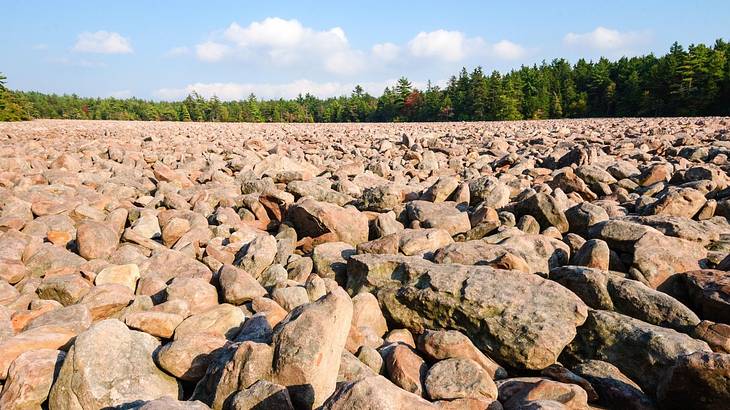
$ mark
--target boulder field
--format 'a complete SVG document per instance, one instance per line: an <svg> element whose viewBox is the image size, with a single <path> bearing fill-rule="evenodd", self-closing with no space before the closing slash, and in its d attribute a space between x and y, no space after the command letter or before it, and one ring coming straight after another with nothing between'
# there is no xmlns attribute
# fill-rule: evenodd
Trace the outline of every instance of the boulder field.
<svg viewBox="0 0 730 410"><path fill-rule="evenodd" d="M730 118L655 118L472 123L357 124L221 124L46 120L0 125L0 410L172 409L258 410L315 409L721 409L730 401Z"/></svg>

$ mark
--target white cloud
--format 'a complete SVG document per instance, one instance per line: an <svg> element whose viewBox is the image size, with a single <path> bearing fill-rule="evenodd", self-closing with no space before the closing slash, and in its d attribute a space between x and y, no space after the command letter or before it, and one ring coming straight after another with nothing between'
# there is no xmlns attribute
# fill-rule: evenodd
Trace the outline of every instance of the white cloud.
<svg viewBox="0 0 730 410"><path fill-rule="evenodd" d="M179 46L181 47L176 47L172 48L165 53L164 56L167 57L175 57L182 56L190 54L191 51L189 47L183 46Z"/></svg>
<svg viewBox="0 0 730 410"><path fill-rule="evenodd" d="M400 52L400 47L392 43L387 42L385 43L377 44L373 45L372 50L372 54L378 59L386 62L395 60L398 56Z"/></svg>
<svg viewBox="0 0 730 410"><path fill-rule="evenodd" d="M79 35L76 43L73 48L73 51L91 53L114 54L121 54L132 53L133 51L130 41L126 38L115 32L102 31L92 32L84 32Z"/></svg>
<svg viewBox="0 0 730 410"><path fill-rule="evenodd" d="M229 46L211 41L210 41L196 45L196 54L199 59L206 62L216 62L222 60L230 50Z"/></svg>
<svg viewBox="0 0 730 410"><path fill-rule="evenodd" d="M377 74L390 77L402 75L409 68L423 66L424 58L449 64L481 63L478 58L513 60L524 57L527 53L521 45L505 40L492 44L477 36L470 37L459 31L438 30L418 33L409 42L402 44L387 42L375 44L368 48L359 49L352 46L344 30L339 27L325 29L308 27L297 20L270 17L244 25L234 22L220 30L212 32L206 40L188 49L180 46L167 54L181 55L189 51L199 60L207 62L244 63L249 72L266 75L268 70L274 70L278 73L321 79L331 75L340 78Z"/></svg>
<svg viewBox="0 0 730 410"><path fill-rule="evenodd" d="M565 35L563 41L565 45L583 47L604 51L611 50L622 50L636 45L646 43L649 39L650 35L647 31L639 32L632 31L630 32L624 32L599 26L595 30L585 33L575 33L571 32Z"/></svg>
<svg viewBox="0 0 730 410"><path fill-rule="evenodd" d="M362 52L347 50L345 51L335 53L326 58L324 66L327 71L335 74L348 75L354 74L362 71L366 64L366 59Z"/></svg>
<svg viewBox="0 0 730 410"><path fill-rule="evenodd" d="M521 58L526 55L526 50L520 45L507 40L502 40L492 45L492 51L495 56L502 59L509 60L513 60Z"/></svg>
<svg viewBox="0 0 730 410"><path fill-rule="evenodd" d="M249 60L277 66L318 66L330 73L345 75L354 74L360 71L364 63L364 55L361 51L351 49L344 31L339 26L326 30L319 30L303 26L297 19L287 20L275 17L270 17L260 21L253 22L246 26L242 26L235 22L228 26L222 33L214 34L210 40L196 46L196 54L199 59L210 62L231 58Z"/></svg>
<svg viewBox="0 0 730 410"><path fill-rule="evenodd" d="M448 62L455 62L460 61L471 55L483 53L485 49L485 41L480 37L466 37L463 32L439 29L431 32L419 32L408 44L409 50L413 56L439 59Z"/></svg>
<svg viewBox="0 0 730 410"><path fill-rule="evenodd" d="M194 91L208 99L214 95L223 100L234 100L245 99L252 93L258 97L266 99L289 98L295 98L299 95L309 93L321 98L333 97L350 94L357 84L362 86L365 91L375 95L380 95L385 87L396 85L397 79L382 81L356 83L352 82L316 82L304 79L300 79L292 82L276 84L268 83L199 83L191 84L181 88L166 88L155 90L154 95L158 98L165 100L178 100L183 98ZM425 88L425 83L414 81L413 85L421 89ZM444 80L434 84L445 84Z"/></svg>

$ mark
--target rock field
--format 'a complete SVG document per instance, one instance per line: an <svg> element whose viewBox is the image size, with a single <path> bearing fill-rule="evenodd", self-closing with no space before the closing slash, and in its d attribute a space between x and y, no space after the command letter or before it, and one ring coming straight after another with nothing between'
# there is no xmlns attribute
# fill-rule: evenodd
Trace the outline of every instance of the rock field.
<svg viewBox="0 0 730 410"><path fill-rule="evenodd" d="M675 118L671 119L612 119L477 123L389 124L227 124L52 121L0 124L0 409L145 409L490 409L723 409L730 399L730 118Z"/></svg>

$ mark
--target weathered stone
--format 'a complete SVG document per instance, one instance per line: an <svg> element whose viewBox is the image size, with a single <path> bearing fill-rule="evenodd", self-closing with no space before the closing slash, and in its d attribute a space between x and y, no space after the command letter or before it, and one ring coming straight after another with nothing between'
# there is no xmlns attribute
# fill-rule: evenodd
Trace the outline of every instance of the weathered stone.
<svg viewBox="0 0 730 410"><path fill-rule="evenodd" d="M345 281L347 259L356 253L355 248L350 244L343 242L331 242L315 246L312 255L314 270L320 277L336 279L343 282Z"/></svg>
<svg viewBox="0 0 730 410"><path fill-rule="evenodd" d="M264 270L270 266L274 261L277 251L277 246L276 239L270 235L259 235L241 250L237 256L234 264L240 267L257 279Z"/></svg>
<svg viewBox="0 0 730 410"><path fill-rule="evenodd" d="M135 264L128 264L126 265L113 265L105 268L99 272L95 278L94 282L96 285L115 284L123 285L134 291L136 290L137 282L140 277L139 267Z"/></svg>
<svg viewBox="0 0 730 410"><path fill-rule="evenodd" d="M206 311L186 318L175 330L174 340L179 339L188 335L203 332L207 332L229 338L235 337L245 317L243 312L238 308L229 304L221 304Z"/></svg>
<svg viewBox="0 0 730 410"><path fill-rule="evenodd" d="M556 408L576 410L588 408L586 391L576 385L557 382L548 379L528 377L524 378L506 379L498 382L499 396L505 410L512 410L534 408Z"/></svg>
<svg viewBox="0 0 730 410"><path fill-rule="evenodd" d="M698 270L683 273L679 276L686 289L689 306L693 308L701 318L720 322L730 324L730 276L726 271L712 270Z"/></svg>
<svg viewBox="0 0 730 410"><path fill-rule="evenodd" d="M573 367L573 371L580 376L588 380L598 393L599 397L597 403L606 406L616 406L622 408L636 410L654 410L656 407L652 400L648 395L644 393L638 385L626 376L615 366L607 362L596 360L588 360Z"/></svg>
<svg viewBox="0 0 730 410"><path fill-rule="evenodd" d="M221 294L224 301L234 305L239 305L252 300L257 297L264 296L267 294L266 290L247 272L232 265L224 265L219 272L219 281L221 289Z"/></svg>
<svg viewBox="0 0 730 410"><path fill-rule="evenodd" d="M460 358L453 358L440 361L430 368L425 380L425 386L429 397L433 400L447 400L463 398L478 398L483 397L491 399L497 399L497 388L494 382L484 369L476 362L470 359Z"/></svg>
<svg viewBox="0 0 730 410"><path fill-rule="evenodd" d="M190 381L196 381L203 377L211 360L211 356L215 351L224 347L228 342L226 338L218 335L207 333L194 333L170 342L162 346L155 355L155 359L159 366L170 374L181 380Z"/></svg>
<svg viewBox="0 0 730 410"><path fill-rule="evenodd" d="M300 237L317 237L331 232L339 241L348 243L354 246L367 241L369 231L367 218L357 210L350 208L341 208L335 205L316 201L305 198L295 204L289 211L288 216L291 220Z"/></svg>
<svg viewBox="0 0 730 410"><path fill-rule="evenodd" d="M672 365L677 356L698 352L709 352L710 348L706 343L669 329L649 324L618 313L599 310L590 310L585 324L579 328L578 333L564 353L569 360L603 360L615 365L624 373L639 384L643 390L654 395L660 379L665 369Z"/></svg>
<svg viewBox="0 0 730 410"><path fill-rule="evenodd" d="M51 276L44 278L37 288L36 292L40 298L53 300L57 301L65 306L68 306L79 302L79 300L87 294L92 286L83 278L77 274L64 274L66 275Z"/></svg>
<svg viewBox="0 0 730 410"><path fill-rule="evenodd" d="M52 385L65 358L65 352L51 349L40 349L26 352L16 358L10 366L5 384L0 395L0 408L7 409L25 410L40 409L47 398Z"/></svg>
<svg viewBox="0 0 730 410"><path fill-rule="evenodd" d="M105 259L109 257L119 241L117 234L109 227L103 223L90 221L86 221L79 225L77 229L77 240L79 251L79 255L88 260L95 259Z"/></svg>
<svg viewBox="0 0 730 410"><path fill-rule="evenodd" d="M231 398L228 408L232 410L252 410L259 409L294 410L287 388L283 386L263 380L259 380L251 386L236 393Z"/></svg>
<svg viewBox="0 0 730 410"><path fill-rule="evenodd" d="M151 355L159 345L156 339L144 333L128 330L124 324L112 319L99 322L77 337L73 346L69 351L56 381L50 391L49 402L49 409L95 409L155 399L167 395L178 398L179 390L177 382L156 367Z"/></svg>
<svg viewBox="0 0 730 410"><path fill-rule="evenodd" d="M327 400L322 406L322 410L342 410L351 409L376 410L385 408L399 410L418 410L437 409L438 407L416 395L399 388L382 376L373 376L349 383L343 383Z"/></svg>
<svg viewBox="0 0 730 410"><path fill-rule="evenodd" d="M463 212L456 208L456 204L452 202L446 202L436 203L425 201L411 201L406 204L406 208L410 219L419 222L422 227L440 229L446 230L452 236L460 233L464 233L471 229L471 225L467 213Z"/></svg>
<svg viewBox="0 0 730 410"><path fill-rule="evenodd" d="M657 391L658 402L663 409L683 409L687 408L702 409L717 409L725 407L730 399L730 355L719 353L697 352L691 354L679 356L660 382Z"/></svg>
<svg viewBox="0 0 730 410"><path fill-rule="evenodd" d="M291 312L275 329L273 341L275 348L273 367L274 376L278 383L288 387L294 405L306 408L319 407L334 392L337 373L352 317L352 303L348 295L341 289L336 289L325 297L313 303L299 307Z"/></svg>
<svg viewBox="0 0 730 410"><path fill-rule="evenodd" d="M667 294L652 289L637 281L624 278L618 274L597 269L574 266L566 266L550 271L550 278L556 281L577 294L590 308L615 311L652 324L672 328L679 331L686 332L695 327L699 322L699 318L689 309L681 303Z"/></svg>
<svg viewBox="0 0 730 410"><path fill-rule="evenodd" d="M391 381L401 388L409 392L420 396L424 396L424 382L428 367L423 359L416 354L408 345L397 344L392 346L387 346L383 354L387 372Z"/></svg>
<svg viewBox="0 0 730 410"><path fill-rule="evenodd" d="M442 360L454 358L460 358L469 359L480 365L488 374L493 379L503 378L507 376L506 370L500 366L474 346L470 339L460 332L453 330L447 330L435 331L427 330L419 336L417 343L418 349L434 360Z"/></svg>
<svg viewBox="0 0 730 410"><path fill-rule="evenodd" d="M351 258L348 267L348 289L355 294L362 291L374 291L381 304L393 320L420 333L427 328L440 328L461 330L480 348L489 352L491 356L512 366L534 369L541 369L555 362L560 351L575 335L575 328L583 323L587 314L585 305L572 293L558 284L533 275L478 266L446 265L433 264L418 258L375 255L356 255Z"/></svg>
<svg viewBox="0 0 730 410"><path fill-rule="evenodd" d="M172 282L166 287L165 292L167 301L183 300L187 303L190 314L194 315L205 312L212 308L218 306L218 295L215 287L203 279L186 277L179 277L172 280Z"/></svg>
<svg viewBox="0 0 730 410"><path fill-rule="evenodd" d="M568 221L564 212L560 207L557 202L552 196L541 193L537 193L521 201L516 204L515 209L518 214L534 216L543 230L551 226L556 228L562 233L568 232L569 226Z"/></svg>
<svg viewBox="0 0 730 410"><path fill-rule="evenodd" d="M138 330L156 337L165 338L171 338L177 327L183 321L184 317L178 314L163 312L146 311L132 313L125 316L125 324L131 328Z"/></svg>

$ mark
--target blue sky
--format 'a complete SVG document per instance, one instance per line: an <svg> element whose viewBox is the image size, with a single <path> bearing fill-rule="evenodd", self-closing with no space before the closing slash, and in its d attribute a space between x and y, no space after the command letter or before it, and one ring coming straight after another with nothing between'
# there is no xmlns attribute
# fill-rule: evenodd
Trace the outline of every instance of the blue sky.
<svg viewBox="0 0 730 410"><path fill-rule="evenodd" d="M440 84L462 67L484 66L485 70L504 70L558 57L576 58L616 57L649 53L664 54L675 39L684 45L703 42L712 44L716 38L730 39L730 4L727 0L705 1L497 1L379 1L356 2L338 1L124 1L34 1L0 0L0 71L6 74L10 88L92 96L139 97L149 99L179 99L194 89L207 96L215 94L225 99L243 98L251 92L261 97L290 97L305 91L323 97L347 93L358 83L375 95L403 74L420 86L428 79Z"/></svg>

